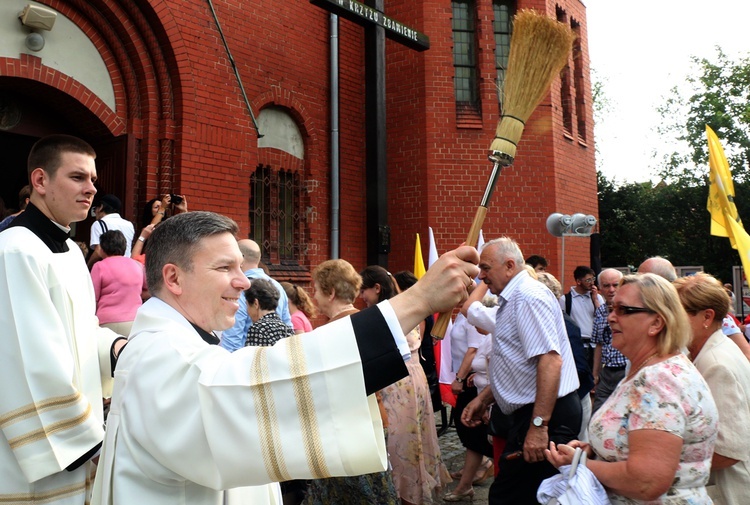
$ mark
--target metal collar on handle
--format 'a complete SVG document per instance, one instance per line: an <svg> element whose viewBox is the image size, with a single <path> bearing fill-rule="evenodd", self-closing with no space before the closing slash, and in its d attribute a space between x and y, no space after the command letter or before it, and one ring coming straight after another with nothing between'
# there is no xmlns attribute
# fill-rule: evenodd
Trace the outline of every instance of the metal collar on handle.
<svg viewBox="0 0 750 505"><path fill-rule="evenodd" d="M487 158L493 163L493 169L488 182L482 199L480 205L484 207L488 207L490 201L500 174L503 168L513 164L514 158L500 151L491 151Z"/></svg>

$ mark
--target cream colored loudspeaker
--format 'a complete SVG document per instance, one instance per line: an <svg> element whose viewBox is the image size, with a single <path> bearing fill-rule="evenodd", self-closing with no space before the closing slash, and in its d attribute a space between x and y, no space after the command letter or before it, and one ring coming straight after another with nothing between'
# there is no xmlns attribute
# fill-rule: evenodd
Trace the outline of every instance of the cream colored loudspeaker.
<svg viewBox="0 0 750 505"><path fill-rule="evenodd" d="M54 26L57 14L56 12L50 9L36 5L28 4L19 15L20 20L23 25L33 29L45 30L50 31Z"/></svg>

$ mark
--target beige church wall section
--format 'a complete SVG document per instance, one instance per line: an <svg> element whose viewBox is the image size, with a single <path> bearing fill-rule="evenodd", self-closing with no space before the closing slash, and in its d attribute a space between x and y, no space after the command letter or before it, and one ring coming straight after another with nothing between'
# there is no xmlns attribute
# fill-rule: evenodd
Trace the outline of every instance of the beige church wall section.
<svg viewBox="0 0 750 505"><path fill-rule="evenodd" d="M112 110L116 112L116 105L113 85L104 62L96 47L72 21L58 12L52 31L37 30L45 39L44 49L35 53L25 46L25 39L31 30L20 22L18 14L29 4L50 8L38 3L25 0L0 0L0 57L19 58L20 54L25 53L41 58L44 65L67 75L84 85Z"/></svg>

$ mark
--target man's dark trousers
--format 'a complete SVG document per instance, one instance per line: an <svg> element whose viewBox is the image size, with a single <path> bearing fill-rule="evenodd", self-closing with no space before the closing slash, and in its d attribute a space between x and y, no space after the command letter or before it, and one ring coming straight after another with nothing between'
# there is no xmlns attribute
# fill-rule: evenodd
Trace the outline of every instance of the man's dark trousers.
<svg viewBox="0 0 750 505"><path fill-rule="evenodd" d="M534 404L528 404L512 413L513 419L504 451L499 463L499 472L489 491L489 505L537 505L536 494L539 486L543 480L558 473L557 469L545 460L537 463L527 463L522 456L508 461L503 456L523 450L524 441L530 425ZM557 444L566 443L577 438L582 419L581 406L577 393L575 391L557 400L548 427L549 439Z"/></svg>

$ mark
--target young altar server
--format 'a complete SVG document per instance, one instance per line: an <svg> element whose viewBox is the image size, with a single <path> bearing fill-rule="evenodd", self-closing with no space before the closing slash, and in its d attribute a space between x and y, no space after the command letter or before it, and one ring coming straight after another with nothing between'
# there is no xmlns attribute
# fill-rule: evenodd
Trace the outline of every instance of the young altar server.
<svg viewBox="0 0 750 505"><path fill-rule="evenodd" d="M41 139L33 146L28 159L28 172L31 192L29 205L0 236L0 380L5 385L0 400L0 503L41 503L59 505L83 505L90 498L95 460L103 439L103 386L111 385L111 365L125 340L109 330L98 328L93 286L80 247L68 237L71 224L87 217L96 189L95 153L89 144L75 137L56 135Z"/></svg>

